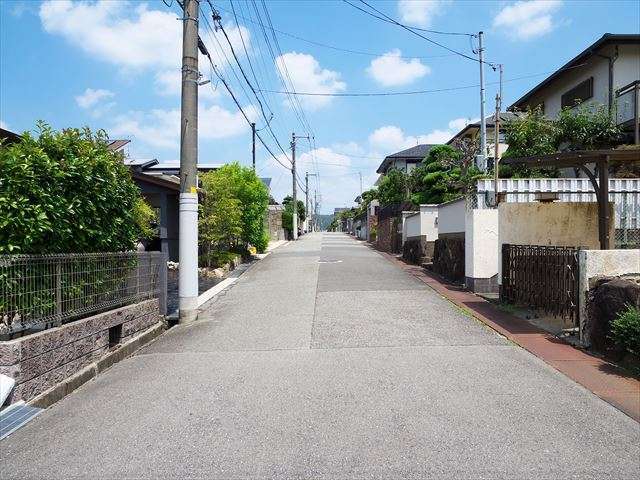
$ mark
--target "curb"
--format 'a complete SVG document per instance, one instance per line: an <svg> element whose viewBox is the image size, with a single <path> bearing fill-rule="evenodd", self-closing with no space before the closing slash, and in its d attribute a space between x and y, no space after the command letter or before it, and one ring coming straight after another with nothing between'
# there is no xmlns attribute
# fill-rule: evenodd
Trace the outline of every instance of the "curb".
<svg viewBox="0 0 640 480"><path fill-rule="evenodd" d="M165 327L163 322L159 322L143 333L121 345L118 349L106 355L95 362L90 364L71 376L27 402L28 405L41 408L47 408L68 395L113 365L130 356L143 346L155 339L164 332Z"/></svg>
<svg viewBox="0 0 640 480"><path fill-rule="evenodd" d="M407 264L389 253L371 248L392 263L424 283L434 291L468 314L503 336L513 343L539 358L547 364L636 421L640 422L640 381L628 375L619 367L573 346L524 320L499 310L485 299L465 290L453 290L446 284L419 266Z"/></svg>
<svg viewBox="0 0 640 480"><path fill-rule="evenodd" d="M245 273L255 266L258 262L262 260L275 250L290 243L289 241L280 241L282 242L275 246L271 249L262 254L257 254L254 256L258 259L253 262L239 265L236 269L230 272L230 275L237 274L234 276L230 276L218 283L198 296L197 303L197 307L200 308L209 301L232 285Z"/></svg>

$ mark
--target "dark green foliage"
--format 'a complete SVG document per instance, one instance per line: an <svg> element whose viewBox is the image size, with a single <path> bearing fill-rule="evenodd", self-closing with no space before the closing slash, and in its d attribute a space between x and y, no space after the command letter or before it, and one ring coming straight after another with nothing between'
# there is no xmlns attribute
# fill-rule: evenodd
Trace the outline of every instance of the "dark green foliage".
<svg viewBox="0 0 640 480"><path fill-rule="evenodd" d="M293 201L291 196L286 196L283 200L284 210L282 214L282 220L283 228L291 232L293 231ZM304 203L300 200L297 200L297 226L300 227L306 218L306 211Z"/></svg>
<svg viewBox="0 0 640 480"><path fill-rule="evenodd" d="M459 197L465 193L482 174L476 167L468 165L460 151L448 145L439 145L433 147L424 161L411 172L408 182L411 190L411 202L417 205L426 203L431 204L443 203Z"/></svg>
<svg viewBox="0 0 640 480"><path fill-rule="evenodd" d="M92 132L88 129L66 129L58 133L41 121L37 126L39 133L37 138L25 131L21 142L0 147L0 254L15 253L32 254L122 251L134 249L138 239L148 234L149 209L144 207L137 187L131 178L128 167L123 164L122 154L107 149L108 137L104 131Z"/></svg>
<svg viewBox="0 0 640 480"><path fill-rule="evenodd" d="M386 205L398 203L401 203L407 200L408 189L407 180L407 175L400 171L392 168L381 180L378 189L378 195L381 205Z"/></svg>
<svg viewBox="0 0 640 480"><path fill-rule="evenodd" d="M629 305L627 309L620 313L616 319L611 324L610 338L619 346L630 352L640 355L640 308Z"/></svg>
<svg viewBox="0 0 640 480"><path fill-rule="evenodd" d="M548 154L560 151L577 150L588 150L610 148L619 144L622 139L621 131L605 106L599 105L581 105L571 108L564 108L555 120L546 118L540 108L527 110L526 115L505 124L505 141L509 146L502 158L514 158ZM531 169L519 166L515 167L500 166L500 177L504 178L541 177L557 177L559 173L557 169Z"/></svg>

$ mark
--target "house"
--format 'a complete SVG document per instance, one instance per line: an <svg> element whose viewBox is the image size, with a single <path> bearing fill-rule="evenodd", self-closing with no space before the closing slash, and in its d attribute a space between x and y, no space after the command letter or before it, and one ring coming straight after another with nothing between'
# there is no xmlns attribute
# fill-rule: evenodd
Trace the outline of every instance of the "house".
<svg viewBox="0 0 640 480"><path fill-rule="evenodd" d="M376 173L380 174L380 177L376 183L377 184L386 173L392 169L400 170L405 173L410 173L428 154L434 144L420 144L393 154L386 157L382 162L376 171Z"/></svg>
<svg viewBox="0 0 640 480"><path fill-rule="evenodd" d="M478 142L478 149L480 144L480 121L477 122L469 123L450 139L446 144L454 147L463 141ZM486 169L491 170L493 167L493 161L495 154L495 150L494 146L495 140L495 114L485 117L486 130L487 132L487 150L484 154L487 162L486 165L477 165L484 170ZM505 128L505 124L525 115L521 112L501 112L499 116L499 154L504 153L508 147L504 140ZM478 150L478 155L483 153Z"/></svg>
<svg viewBox="0 0 640 480"><path fill-rule="evenodd" d="M11 144L12 143L16 143L20 141L21 137L20 135L11 131L1 128L0 129L0 140L2 140L5 145Z"/></svg>
<svg viewBox="0 0 640 480"><path fill-rule="evenodd" d="M617 102L619 107L633 111L633 105L621 105L616 93L640 79L640 34L616 34L606 33L596 41L514 102L507 110L523 110L540 106L547 117L555 118L563 107L573 107L577 101L588 104L593 103L605 105L612 110ZM629 96L626 102L633 101L633 96Z"/></svg>

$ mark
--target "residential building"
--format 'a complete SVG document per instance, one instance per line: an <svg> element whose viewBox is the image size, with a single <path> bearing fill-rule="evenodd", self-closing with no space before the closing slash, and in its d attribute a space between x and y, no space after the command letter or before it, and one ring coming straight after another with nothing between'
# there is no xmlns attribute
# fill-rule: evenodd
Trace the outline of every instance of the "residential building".
<svg viewBox="0 0 640 480"><path fill-rule="evenodd" d="M420 144L385 157L385 158L376 171L380 176L376 183L376 185L385 174L392 169L400 170L405 173L410 173L428 154L434 144Z"/></svg>
<svg viewBox="0 0 640 480"><path fill-rule="evenodd" d="M621 105L616 98L616 92L631 84L640 80L640 34L615 34L607 33L526 93L509 107L509 110L523 110L540 106L548 118L555 118L563 107L573 107L577 101L587 104L601 104L613 109L617 102L619 108L634 110L633 105ZM635 102L632 95L623 102Z"/></svg>
<svg viewBox="0 0 640 480"><path fill-rule="evenodd" d="M491 170L493 167L493 162L495 155L495 114L485 117L486 130L487 132L487 150L484 154L487 162L477 166L482 170ZM455 146L464 141L477 142L478 146L478 150L477 154L481 154L480 149L480 121L476 121L468 124L463 128L445 144ZM505 124L525 115L521 112L501 112L499 118L499 140L498 147L500 155L505 152L508 147L504 140L505 130Z"/></svg>

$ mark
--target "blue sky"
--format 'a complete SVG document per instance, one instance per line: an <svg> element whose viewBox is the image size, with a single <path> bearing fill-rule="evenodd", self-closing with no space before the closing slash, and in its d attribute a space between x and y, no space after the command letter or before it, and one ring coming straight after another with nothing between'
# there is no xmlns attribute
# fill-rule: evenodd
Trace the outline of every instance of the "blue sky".
<svg viewBox="0 0 640 480"><path fill-rule="evenodd" d="M0 122L13 131L31 130L39 118L58 128L86 125L107 130L112 138L131 138L128 154L135 158L178 159L181 26L177 1L120 2L66 1L45 2L1 0L0 5ZM341 52L277 33L280 50L270 54L251 2L233 1L240 27L236 27L229 0L212 0L251 83L253 66L260 88L281 91L275 63L286 68L297 91L332 93L386 92L444 89L478 84L478 64L369 16L340 1L266 1L273 28L313 41L366 54ZM433 1L370 2L374 7L408 24L445 32L485 32L486 59L505 64L504 104L509 104L604 33L640 33L640 4L636 1ZM338 206L349 205L360 190L360 172L365 190L376 180L375 169L385 155L415 144L444 142L468 120L480 117L477 87L422 95L381 97L298 97L315 136L315 151L306 140L299 140L298 172L320 173L310 184L321 193L323 213ZM200 162L219 163L234 161L251 165L250 129L216 77L210 84L200 87ZM257 103L246 85L238 81L224 55L233 59L222 33L211 33L202 19L201 34L219 68L249 116L262 128L265 122L258 113ZM307 134L284 95L265 92L267 115L273 111L271 125L283 147L288 147L291 132ZM279 201L291 188L291 174L272 159L263 148L258 148L258 172L273 179L273 194ZM465 54L472 55L470 37L424 33L428 37ZM498 76L487 67L487 112L493 109ZM201 58L200 70L207 79L211 76L208 62ZM202 0L201 11L212 24L210 6ZM279 151L265 131L260 132L275 153ZM256 2L263 21L267 21L260 0Z"/></svg>

